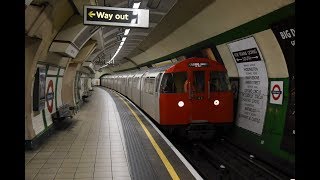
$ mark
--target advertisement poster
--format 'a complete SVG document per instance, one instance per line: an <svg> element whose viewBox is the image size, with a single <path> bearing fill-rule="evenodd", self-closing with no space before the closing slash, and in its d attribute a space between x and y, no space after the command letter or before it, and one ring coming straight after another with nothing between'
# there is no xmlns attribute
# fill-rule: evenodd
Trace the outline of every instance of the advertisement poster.
<svg viewBox="0 0 320 180"><path fill-rule="evenodd" d="M295 153L295 17L293 16L282 20L271 25L271 28L280 46L285 58L289 74L289 92L288 107L287 111L285 124L284 129L284 133L281 145L281 148L289 152Z"/></svg>
<svg viewBox="0 0 320 180"><path fill-rule="evenodd" d="M264 60L257 44L254 37L248 37L243 39L232 42L227 44L230 51L238 69L240 82L239 83L239 91L238 110L236 123L238 126L258 134L261 135L263 131L263 128L267 104L268 86L268 80L267 73Z"/></svg>

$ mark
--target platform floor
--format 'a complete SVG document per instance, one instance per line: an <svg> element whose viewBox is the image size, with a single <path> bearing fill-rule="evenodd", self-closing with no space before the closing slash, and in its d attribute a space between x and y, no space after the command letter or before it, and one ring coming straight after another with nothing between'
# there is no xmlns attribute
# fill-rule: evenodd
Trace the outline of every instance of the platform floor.
<svg viewBox="0 0 320 180"><path fill-rule="evenodd" d="M43 179L47 180L54 179L121 179L172 179L172 171L168 170L168 164L164 163L158 152L152 145L146 134L141 126L130 111L128 103L124 103L125 100L111 91L104 88L95 87L92 96L88 98L88 102L84 103L79 112L73 118L65 121L70 124L64 129L57 130L38 148L34 150L25 152L25 175L26 179ZM149 123L144 122L145 126L158 144L164 155L170 162L178 178L176 179L195 179L186 167ZM143 119L142 115L136 112L141 119ZM132 110L135 107L131 106Z"/></svg>

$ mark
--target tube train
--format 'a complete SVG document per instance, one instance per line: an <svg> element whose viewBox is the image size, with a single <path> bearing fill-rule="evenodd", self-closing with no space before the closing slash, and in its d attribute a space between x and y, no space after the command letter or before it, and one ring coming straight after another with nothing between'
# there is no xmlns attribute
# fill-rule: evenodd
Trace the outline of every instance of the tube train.
<svg viewBox="0 0 320 180"><path fill-rule="evenodd" d="M195 136L195 137L211 135L215 134L216 127L225 127L233 123L233 95L227 72L224 66L216 61L204 58L188 58L173 65L132 72L127 72L103 76L101 79L101 86L115 90L126 96L142 109L160 125L171 132L177 130L189 136Z"/></svg>

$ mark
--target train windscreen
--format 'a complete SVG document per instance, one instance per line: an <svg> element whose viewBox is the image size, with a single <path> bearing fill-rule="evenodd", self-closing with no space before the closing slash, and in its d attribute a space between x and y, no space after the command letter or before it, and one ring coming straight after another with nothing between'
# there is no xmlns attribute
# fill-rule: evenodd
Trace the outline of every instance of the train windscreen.
<svg viewBox="0 0 320 180"><path fill-rule="evenodd" d="M226 72L221 72L211 71L210 74L210 92L218 92L231 91L231 85L228 76Z"/></svg>
<svg viewBox="0 0 320 180"><path fill-rule="evenodd" d="M187 72L177 72L173 73L165 73L163 76L160 87L160 93L185 93L184 90L184 84L187 79Z"/></svg>

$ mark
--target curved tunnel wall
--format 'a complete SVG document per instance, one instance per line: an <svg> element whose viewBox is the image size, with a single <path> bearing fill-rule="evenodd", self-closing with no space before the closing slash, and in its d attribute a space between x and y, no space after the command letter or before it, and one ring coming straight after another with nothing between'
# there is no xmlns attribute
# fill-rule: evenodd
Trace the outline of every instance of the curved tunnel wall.
<svg viewBox="0 0 320 180"><path fill-rule="evenodd" d="M62 81L65 69L62 67L54 65L46 64L40 63L42 64L37 64L37 67L44 67L46 70L46 78L45 76L46 81L45 92L51 93L52 92L54 93L53 100L47 101L45 103L45 107L43 110L39 111L33 111L32 114L32 123L35 133L36 137L44 131L51 127L52 123L52 119L51 115L56 112L58 108L62 105L61 95L62 85Z"/></svg>
<svg viewBox="0 0 320 180"><path fill-rule="evenodd" d="M53 1L51 5L44 5L39 7L31 5L27 6L25 10L26 15L25 22L26 43L25 46L25 70L26 74L25 79L25 133L25 139L29 141L37 137L38 132L40 128L37 123L34 126L33 121L32 98L34 77L39 61L46 62L47 59L50 59L48 55L48 51L51 43L54 38L60 29L63 25L74 12L72 8L70 3L66 0L59 1ZM50 61L61 66L59 58L54 61ZM64 11L60 12L61 8L65 9ZM67 59L60 61L69 61Z"/></svg>
<svg viewBox="0 0 320 180"><path fill-rule="evenodd" d="M27 140L31 139L35 136L35 132L33 128L31 113L32 113L32 104L33 82L34 74L29 72L35 72L36 66L36 62L34 61L33 60L39 47L41 43L41 40L34 38L26 37L25 40L25 70L26 68L25 75L25 139Z"/></svg>
<svg viewBox="0 0 320 180"><path fill-rule="evenodd" d="M216 1L209 6L171 34L144 52L130 59L141 66L145 66L150 61L154 63L182 56L191 51L203 49L209 45L217 45L217 50L228 71L229 76L237 79L239 75L226 43L249 35L254 36L262 52L266 65L269 81L269 88L271 80L278 80L284 82L284 100L282 106L268 104L265 123L264 132L261 136L254 135L240 130L238 134L250 140L259 146L263 146L274 154L293 160L293 156L279 149L280 138L283 133L282 127L284 122L288 99L288 73L282 52L274 36L269 28L270 24L284 17L294 14L294 10L292 10L292 0L271 1L259 2L251 0L236 1L228 0L226 1ZM45 8L43 15L38 8L37 13L40 13L39 20L35 20L34 27L28 28L28 35L42 38L41 43L36 45L36 50L27 50L36 55L30 55L32 60L28 65L27 71L35 72L36 63L41 58L45 62L53 62L58 64L58 66L64 66L71 61L70 59L62 60L55 54L48 53L48 48L53 39L53 37L66 21L72 15L71 11L64 14L64 19L57 22L46 21L42 23L48 16L51 12L57 12L56 8L50 10ZM66 75L63 81L63 90L62 99L63 103L67 103L76 106L80 100L81 93L76 97L79 73L78 71L84 58L78 58L76 63L71 63L67 66ZM26 139L31 139L37 134L41 133L42 127L46 128L50 122L49 113L45 110L42 114L44 121L37 120L33 121L28 120L28 115L26 115ZM119 67L110 67L112 71L134 68L133 63L129 62ZM67 2L61 1L62 3L54 7L59 7ZM33 91L26 90L27 97ZM30 77L25 76L28 81L30 87ZM26 109L27 114L31 111L28 106ZM48 77L47 81L53 80L54 77ZM51 37L48 29L52 30L53 34ZM231 10L231 6L238 7ZM26 100L26 107L30 103ZM210 23L206 17L210 17ZM35 119L40 117L38 113ZM97 80L93 80L93 85L96 81ZM59 96L56 98L58 102Z"/></svg>

